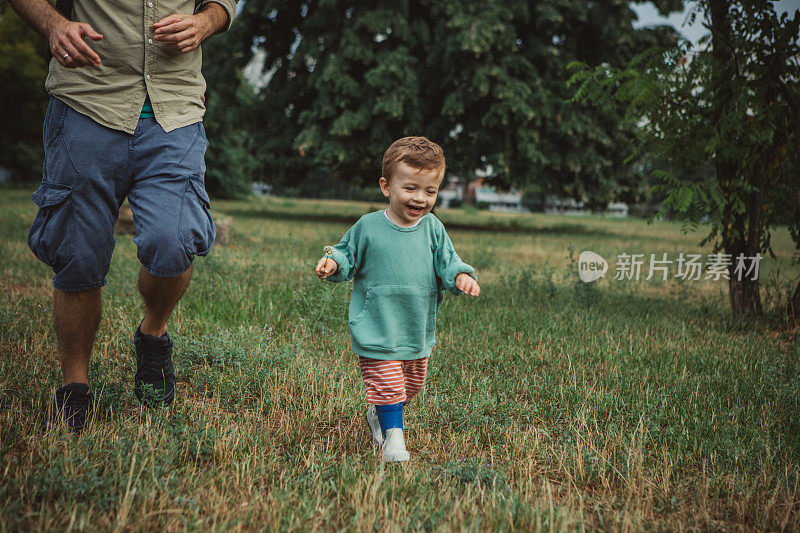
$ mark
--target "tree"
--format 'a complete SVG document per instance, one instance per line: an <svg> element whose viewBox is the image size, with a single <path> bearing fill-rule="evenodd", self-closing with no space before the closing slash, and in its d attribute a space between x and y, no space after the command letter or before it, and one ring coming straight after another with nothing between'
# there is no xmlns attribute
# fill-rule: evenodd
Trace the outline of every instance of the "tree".
<svg viewBox="0 0 800 533"><path fill-rule="evenodd" d="M47 69L48 52L39 35L27 27L12 9L5 3L0 6L0 80L0 101L5 103L0 109L0 165L11 170L13 178L19 180L41 179L42 157L42 121L48 100L44 85Z"/></svg>
<svg viewBox="0 0 800 533"><path fill-rule="evenodd" d="M242 69L236 66L242 63L244 53L233 46L230 34L226 33L214 37L203 44L204 61L203 70L207 84L206 101L207 110L203 120L210 143L206 153L206 187L211 195L218 198L243 198L250 194L252 179L256 166L257 147L253 145L252 131L258 125L253 120L251 111L255 98L255 92L243 76Z"/></svg>
<svg viewBox="0 0 800 533"><path fill-rule="evenodd" d="M498 181L523 187L530 184L602 205L613 196L636 191L636 174L623 164L624 154L633 139L633 126L620 127L621 105L611 102L606 107L566 105L566 63L577 58L593 65L605 60L620 65L648 47L675 42L675 37L669 29L633 30L635 15L626 0L600 2L565 0L528 1L410 0L356 4L340 0L287 2L282 0L248 0L237 22L237 41L244 52L255 46L266 53L264 69L272 79L260 93L255 112L265 123L254 133L263 149L262 172L299 180L312 169L324 169L340 180L367 182L379 176L381 155L392 139L411 134L424 134L444 145L451 171L468 174L479 168L492 168ZM681 0L663 0L655 3L663 10L678 9Z"/></svg>
<svg viewBox="0 0 800 533"><path fill-rule="evenodd" d="M665 204L693 228L707 217L711 230L700 244L713 243L714 252L723 251L729 258L729 295L733 315L754 317L762 314L758 277L740 275L736 268L740 265L754 273L758 254L773 254L770 243L770 228L786 223L800 251L800 190L798 156L798 103L800 99L800 48L798 44L800 13L778 16L769 0L740 1L706 0L698 2L692 17L701 16L712 34L703 41L699 50L692 50L688 42L667 50L652 50L636 58L624 69L578 65L572 81L579 84L577 98L582 101L606 102L612 99L628 104L630 122L644 121L636 154L653 156L668 166L659 174L666 197ZM800 311L800 286L794 303Z"/></svg>

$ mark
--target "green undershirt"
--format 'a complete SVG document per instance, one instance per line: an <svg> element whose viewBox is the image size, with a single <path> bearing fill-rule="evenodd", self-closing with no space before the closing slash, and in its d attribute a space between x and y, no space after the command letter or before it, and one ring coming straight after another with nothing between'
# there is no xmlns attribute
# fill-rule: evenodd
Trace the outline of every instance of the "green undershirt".
<svg viewBox="0 0 800 533"><path fill-rule="evenodd" d="M145 101L140 115L140 119L143 118L154 118L154 114L151 102L148 94Z"/></svg>

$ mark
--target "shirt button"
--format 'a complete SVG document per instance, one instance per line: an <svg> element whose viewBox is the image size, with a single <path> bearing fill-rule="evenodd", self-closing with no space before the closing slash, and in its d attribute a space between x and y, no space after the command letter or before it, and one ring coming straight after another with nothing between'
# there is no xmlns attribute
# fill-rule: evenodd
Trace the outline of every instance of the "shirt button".
<svg viewBox="0 0 800 533"><path fill-rule="evenodd" d="M152 39L148 39L148 44L153 44L153 40Z"/></svg>
<svg viewBox="0 0 800 533"><path fill-rule="evenodd" d="M146 76L147 81L148 80L152 79L151 78L151 77L148 73Z"/></svg>

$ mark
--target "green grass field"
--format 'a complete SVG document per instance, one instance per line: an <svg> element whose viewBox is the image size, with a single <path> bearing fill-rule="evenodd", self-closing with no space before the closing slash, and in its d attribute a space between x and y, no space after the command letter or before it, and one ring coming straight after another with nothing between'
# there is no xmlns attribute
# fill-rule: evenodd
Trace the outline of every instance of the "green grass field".
<svg viewBox="0 0 800 533"><path fill-rule="evenodd" d="M360 215L383 205L276 198L214 203L214 213L233 216L232 243L195 262L194 278L169 327L174 340L178 396L172 408L153 411L140 407L133 395L133 331L143 314L134 283L139 266L130 237L119 236L104 296L104 313L89 374L99 405L93 426L79 437L42 430L46 406L61 377L50 313L52 272L27 250L26 233L36 211L27 190L3 188L0 199L0 530L237 530L565 530L800 530L800 350L796 333L786 332L781 312L800 275L800 267L790 265L793 247L785 228L773 233L777 258L762 261L762 294L766 316L753 324L731 320L725 281L615 281L610 267L608 279L585 285L570 259L588 248L612 262L619 253L710 252L695 245L705 233L684 235L677 224L624 219L507 214L452 210L439 212L462 259L478 268L482 291L480 298L445 296L427 386L406 411L407 442L413 459L404 466L379 463L364 421L364 393L346 327L350 285L319 283L312 270L325 244L333 244Z"/></svg>

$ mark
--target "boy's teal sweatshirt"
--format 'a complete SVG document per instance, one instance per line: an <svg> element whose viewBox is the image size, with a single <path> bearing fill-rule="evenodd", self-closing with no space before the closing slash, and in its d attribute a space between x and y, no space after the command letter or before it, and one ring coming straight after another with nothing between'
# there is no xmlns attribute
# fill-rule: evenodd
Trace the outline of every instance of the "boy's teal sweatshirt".
<svg viewBox="0 0 800 533"><path fill-rule="evenodd" d="M349 325L352 349L355 354L370 358L386 360L409 360L428 357L434 344L437 313L443 298L442 291L447 289L456 294L462 293L455 286L455 277L462 272L476 278L473 267L461 261L441 221L432 214L427 214L414 227L402 227L391 222L382 210L364 215L346 232L339 244L328 248L328 256L338 263L338 271L326 279L334 283L355 279L349 309Z"/></svg>

